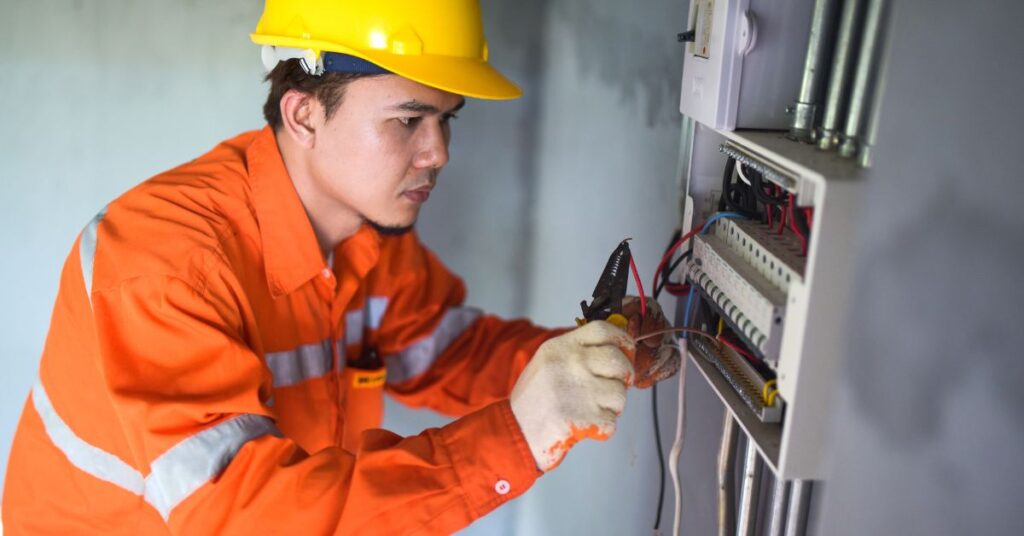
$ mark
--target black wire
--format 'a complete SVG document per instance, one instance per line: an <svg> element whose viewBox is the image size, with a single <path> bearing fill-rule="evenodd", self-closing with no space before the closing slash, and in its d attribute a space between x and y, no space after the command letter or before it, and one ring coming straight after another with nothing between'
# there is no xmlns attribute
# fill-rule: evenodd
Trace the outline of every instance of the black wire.
<svg viewBox="0 0 1024 536"><path fill-rule="evenodd" d="M675 229L668 243L665 248L665 255L670 250L681 237L682 233L681 227ZM672 269L667 265L662 268L662 269L659 275L661 283L664 283L671 273ZM660 284L657 288L653 289L653 296L656 300L660 294L660 289L664 287L664 284Z"/></svg>
<svg viewBox="0 0 1024 536"><path fill-rule="evenodd" d="M659 491L655 522L653 529L658 532L660 525L665 493L665 466L664 453L662 448L659 419L657 400L657 382L652 387L652 408L654 427L654 431L660 470L659 474L660 478Z"/></svg>
<svg viewBox="0 0 1024 536"><path fill-rule="evenodd" d="M751 181L752 190L759 201L766 205L781 205L786 203L785 195L774 197L764 192L764 184L763 175L757 170L744 166L745 174Z"/></svg>
<svg viewBox="0 0 1024 536"><path fill-rule="evenodd" d="M733 183L733 177L737 163L736 159L731 158L726 161L722 182L722 194L719 201L719 211L727 210L737 212L750 219L759 219L760 215L757 209L758 199L750 186L745 183Z"/></svg>
<svg viewBox="0 0 1024 536"><path fill-rule="evenodd" d="M718 205L718 211L726 211L731 208L729 204L730 200L731 180L735 164L735 159L729 158L726 163L723 175L722 190Z"/></svg>
<svg viewBox="0 0 1024 536"><path fill-rule="evenodd" d="M662 291L670 282L668 277L684 260L692 254L692 248L684 253L664 269L658 286L655 290L653 296L656 300Z"/></svg>
<svg viewBox="0 0 1024 536"><path fill-rule="evenodd" d="M652 411L655 442L659 465L659 490L654 531L659 530L665 495L665 461L661 438L659 416L657 401L657 382L652 387ZM692 249L686 252L675 261L662 270L659 284L652 294L653 299L657 300L668 281L668 277L686 256L692 253ZM666 254L682 235L681 228L676 228L665 250Z"/></svg>

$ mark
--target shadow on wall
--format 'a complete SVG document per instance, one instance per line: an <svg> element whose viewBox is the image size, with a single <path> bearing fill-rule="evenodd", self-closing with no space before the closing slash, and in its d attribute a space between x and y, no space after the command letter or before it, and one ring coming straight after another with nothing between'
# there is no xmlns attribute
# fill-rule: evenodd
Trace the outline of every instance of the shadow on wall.
<svg viewBox="0 0 1024 536"><path fill-rule="evenodd" d="M678 112L680 45L676 40L676 34L685 30L687 3L676 0L657 0L634 3L582 0L560 0L552 3L553 14L568 21L566 28L573 32L572 40L578 43L576 50L582 76L594 77L603 85L615 88L620 95L622 104L644 103L647 125L677 124L679 120Z"/></svg>

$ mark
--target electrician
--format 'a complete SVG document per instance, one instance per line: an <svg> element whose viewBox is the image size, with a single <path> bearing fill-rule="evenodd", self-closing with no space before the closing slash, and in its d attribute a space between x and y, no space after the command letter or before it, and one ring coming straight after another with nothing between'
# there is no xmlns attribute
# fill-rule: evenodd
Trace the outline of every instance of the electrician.
<svg viewBox="0 0 1024 536"><path fill-rule="evenodd" d="M271 87L264 111L268 126L225 141L203 156L142 183L105 207L82 231L65 264L39 374L26 403L12 449L3 504L3 524L9 534L452 533L527 490L540 475L556 466L577 439L611 437L635 371L627 354L657 352L609 323L594 322L572 331L542 329L524 321L505 321L464 306L465 288L410 231L449 157L450 122L467 98L516 99L521 91L489 65L477 1L268 0L252 41L261 45ZM384 391L411 407L427 407L458 418L452 424L404 438L380 429ZM652 328L663 323L655 307L652 318L639 320Z"/></svg>

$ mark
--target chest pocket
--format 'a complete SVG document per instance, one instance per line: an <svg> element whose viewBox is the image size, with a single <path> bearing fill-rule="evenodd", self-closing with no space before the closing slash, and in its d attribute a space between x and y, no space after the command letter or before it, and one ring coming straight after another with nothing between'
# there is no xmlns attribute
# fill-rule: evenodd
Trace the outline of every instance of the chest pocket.
<svg viewBox="0 0 1024 536"><path fill-rule="evenodd" d="M347 357L341 376L342 406L342 447L352 452L358 452L362 442L362 432L380 427L383 419L383 397L387 371L377 349L375 336L388 305L388 298L372 296L367 299L363 309L346 313L345 342Z"/></svg>
<svg viewBox="0 0 1024 536"><path fill-rule="evenodd" d="M272 404L277 415L277 424L284 434L293 439L307 452L315 452L335 443L337 417L336 388L337 379L334 375L334 352L330 338L320 342L302 345L293 349L265 354L265 362L272 375L274 392Z"/></svg>

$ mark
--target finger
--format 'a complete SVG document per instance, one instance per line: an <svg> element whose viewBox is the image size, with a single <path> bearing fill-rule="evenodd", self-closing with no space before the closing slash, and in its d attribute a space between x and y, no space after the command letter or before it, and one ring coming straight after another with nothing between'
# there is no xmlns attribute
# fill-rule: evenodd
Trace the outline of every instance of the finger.
<svg viewBox="0 0 1024 536"><path fill-rule="evenodd" d="M627 397L625 385L617 380L601 378L598 380L601 393L595 398L597 405L600 410L606 410L610 411L617 416L622 414L626 405Z"/></svg>
<svg viewBox="0 0 1024 536"><path fill-rule="evenodd" d="M628 317L627 331L630 336L634 338L634 339L642 335L642 327L643 321L639 314L634 314Z"/></svg>
<svg viewBox="0 0 1024 536"><path fill-rule="evenodd" d="M633 366L622 350L614 346L596 346L586 348L585 352L584 365L593 375L602 378L608 378L624 382L634 374Z"/></svg>
<svg viewBox="0 0 1024 536"><path fill-rule="evenodd" d="M607 322L598 320L590 322L579 328L573 333L578 343L583 346L599 346L603 345L616 346L626 349L631 350L635 349L635 344L633 340L626 331L619 328Z"/></svg>
<svg viewBox="0 0 1024 536"><path fill-rule="evenodd" d="M640 389L644 389L673 376L680 370L682 364L677 352L671 357L656 362L650 369L638 374L634 386Z"/></svg>
<svg viewBox="0 0 1024 536"><path fill-rule="evenodd" d="M664 316L658 315L649 315L643 319L642 326L640 332L644 335L658 331L666 330L670 327ZM651 337L640 341L647 346L653 348L659 346L665 337ZM671 334L667 334L671 339Z"/></svg>

